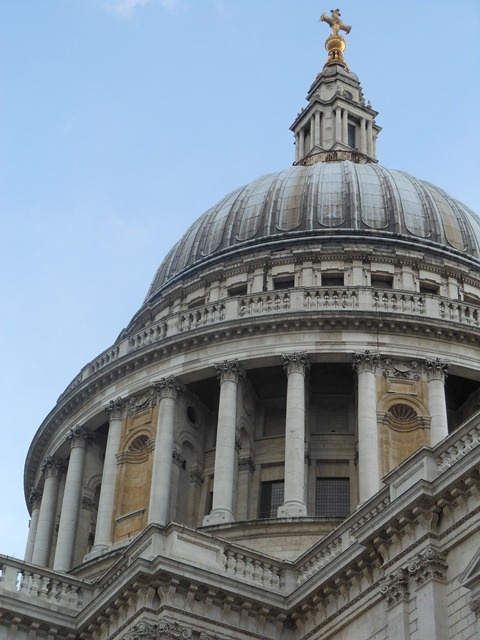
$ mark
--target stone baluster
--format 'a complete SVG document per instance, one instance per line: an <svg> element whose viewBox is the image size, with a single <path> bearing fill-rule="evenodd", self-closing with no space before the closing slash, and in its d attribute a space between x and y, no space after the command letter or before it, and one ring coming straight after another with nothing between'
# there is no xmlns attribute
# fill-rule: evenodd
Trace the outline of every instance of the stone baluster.
<svg viewBox="0 0 480 640"><path fill-rule="evenodd" d="M357 374L358 386L357 410L358 434L358 452L359 498L361 504L374 495L379 489L379 452L377 426L376 370L379 362L379 356L366 351L362 354L353 354L353 367Z"/></svg>
<svg viewBox="0 0 480 640"><path fill-rule="evenodd" d="M112 520L113 516L117 473L117 461L116 456L119 451L120 447L122 424L125 406L125 402L122 398L118 398L114 401L112 401L105 407L105 411L109 416L109 426L100 493L94 544L89 556L94 556L100 553L108 547L112 541Z"/></svg>
<svg viewBox="0 0 480 640"><path fill-rule="evenodd" d="M286 420L285 433L285 468L284 501L277 511L278 517L301 517L307 515L305 499L305 376L309 368L307 353L295 353L290 355L283 355L284 366L287 376Z"/></svg>
<svg viewBox="0 0 480 640"><path fill-rule="evenodd" d="M72 567L75 538L80 508L87 445L92 441L92 434L81 426L75 426L67 435L66 439L71 449L67 472L64 492L53 568L58 571L67 572Z"/></svg>
<svg viewBox="0 0 480 640"><path fill-rule="evenodd" d="M30 563L32 560L34 546L37 529L41 503L42 492L32 487L28 500L31 511L31 516L28 536L25 554L25 562Z"/></svg>
<svg viewBox="0 0 480 640"><path fill-rule="evenodd" d="M32 563L46 567L48 564L54 527L58 496L59 479L63 469L62 461L50 456L43 461L41 469L45 477L43 492L35 538L35 542L32 557Z"/></svg>
<svg viewBox="0 0 480 640"><path fill-rule="evenodd" d="M425 359L425 366L428 382L429 404L429 410L431 418L430 429L430 438L431 446L434 446L448 435L448 426L446 405L445 392L445 382L450 364L442 362L438 358L435 360Z"/></svg>
<svg viewBox="0 0 480 640"><path fill-rule="evenodd" d="M238 383L240 377L244 376L244 371L237 359L215 364L220 382L220 393L215 458L213 499L212 512L204 518L203 525L206 526L214 524L226 523L234 521L233 507L234 493L234 484L237 473L235 462L236 449L235 445Z"/></svg>
<svg viewBox="0 0 480 640"><path fill-rule="evenodd" d="M175 415L178 395L183 392L183 387L173 375L160 380L153 385L157 392L160 403L158 413L157 426L153 464L148 517L148 522L166 525L169 519L170 494L171 490L172 462L174 438Z"/></svg>

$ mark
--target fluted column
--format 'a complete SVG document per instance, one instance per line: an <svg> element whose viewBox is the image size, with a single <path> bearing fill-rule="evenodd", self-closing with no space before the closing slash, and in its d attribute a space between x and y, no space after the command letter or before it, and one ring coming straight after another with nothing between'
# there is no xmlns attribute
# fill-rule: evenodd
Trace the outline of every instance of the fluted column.
<svg viewBox="0 0 480 640"><path fill-rule="evenodd" d="M238 382L240 377L244 375L244 371L237 359L215 364L220 382L220 393L215 458L214 482L212 512L205 517L203 522L204 526L225 523L234 521L233 507L234 493L234 484L237 470L235 466L235 444Z"/></svg>
<svg viewBox="0 0 480 640"><path fill-rule="evenodd" d="M316 146L320 146L321 142L320 126L321 120L321 116L320 112L316 112L315 114L314 123L314 145Z"/></svg>
<svg viewBox="0 0 480 640"><path fill-rule="evenodd" d="M122 398L118 398L114 401L111 401L105 408L105 412L109 415L110 419L102 478L99 501L94 546L89 555L95 555L99 553L110 545L112 541L112 521L113 517L117 471L117 463L116 456L119 451L120 446L122 422L125 407L125 403Z"/></svg>
<svg viewBox="0 0 480 640"><path fill-rule="evenodd" d="M75 426L67 435L66 439L70 444L71 449L66 478L54 561L53 570L67 572L72 566L75 538L81 501L82 487L85 463L86 449L92 438L92 434L81 426Z"/></svg>
<svg viewBox="0 0 480 640"><path fill-rule="evenodd" d="M52 457L48 457L43 461L41 469L45 477L44 486L38 521L32 558L32 563L45 567L47 566L49 558L55 521L55 517L58 497L59 478L63 470L63 466L60 460Z"/></svg>
<svg viewBox="0 0 480 640"><path fill-rule="evenodd" d="M425 367L427 375L429 398L429 410L431 418L430 429L430 438L431 446L435 445L442 440L448 435L448 425L446 404L445 391L445 382L450 364L442 362L438 358L434 360L425 359Z"/></svg>
<svg viewBox="0 0 480 640"><path fill-rule="evenodd" d="M367 154L371 156L373 156L373 139L372 126L372 122L371 120L367 120L366 142L367 150Z"/></svg>
<svg viewBox="0 0 480 640"><path fill-rule="evenodd" d="M358 458L359 498L361 504L374 495L379 489L379 454L377 424L376 370L379 359L378 355L366 351L362 354L353 354L353 367L357 374L358 382L357 414L358 430Z"/></svg>
<svg viewBox="0 0 480 640"><path fill-rule="evenodd" d="M298 159L299 161L303 159L305 155L305 132L303 128L299 133L299 157Z"/></svg>
<svg viewBox="0 0 480 640"><path fill-rule="evenodd" d="M25 554L25 562L30 563L32 560L33 552L38 524L41 502L42 492L33 487L30 493L28 500L29 505L31 509L31 515L28 536Z"/></svg>
<svg viewBox="0 0 480 640"><path fill-rule="evenodd" d="M366 143L366 119L362 118L360 122L360 150L363 154L367 152Z"/></svg>
<svg viewBox="0 0 480 640"><path fill-rule="evenodd" d="M301 517L307 515L305 500L305 375L309 368L307 353L296 353L288 355L283 355L284 367L287 374L286 422L285 431L285 461L284 504L278 508L277 517Z"/></svg>
<svg viewBox="0 0 480 640"><path fill-rule="evenodd" d="M165 526L169 520L169 513L171 486L172 463L174 436L175 416L178 395L183 392L183 387L173 375L160 380L154 384L160 402L159 407L153 464L148 517L148 523L154 522Z"/></svg>

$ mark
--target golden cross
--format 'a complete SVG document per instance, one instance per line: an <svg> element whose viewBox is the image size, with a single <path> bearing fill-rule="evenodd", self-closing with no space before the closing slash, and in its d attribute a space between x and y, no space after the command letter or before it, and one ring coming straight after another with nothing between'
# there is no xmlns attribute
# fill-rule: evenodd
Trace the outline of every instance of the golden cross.
<svg viewBox="0 0 480 640"><path fill-rule="evenodd" d="M331 18L325 14L320 15L320 21L327 22L330 26L332 30L332 35L338 36L340 30L342 30L349 34L351 27L344 24L340 19L340 13L339 9L334 9L336 10L331 10Z"/></svg>

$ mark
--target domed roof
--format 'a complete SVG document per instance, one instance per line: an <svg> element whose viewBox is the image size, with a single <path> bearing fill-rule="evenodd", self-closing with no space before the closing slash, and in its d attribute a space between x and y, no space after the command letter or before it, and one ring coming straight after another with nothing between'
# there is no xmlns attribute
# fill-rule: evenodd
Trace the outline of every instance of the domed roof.
<svg viewBox="0 0 480 640"><path fill-rule="evenodd" d="M323 241L341 236L404 240L421 245L440 245L442 250L460 254L476 260L480 260L480 221L471 210L434 185L417 179L405 172L388 170L375 163L358 164L348 160L339 162L318 162L309 166L294 166L278 173L268 174L232 192L201 216L188 230L162 262L149 289L146 300L150 300L173 281L207 263L225 258L229 254L291 242L299 243L317 238Z"/></svg>

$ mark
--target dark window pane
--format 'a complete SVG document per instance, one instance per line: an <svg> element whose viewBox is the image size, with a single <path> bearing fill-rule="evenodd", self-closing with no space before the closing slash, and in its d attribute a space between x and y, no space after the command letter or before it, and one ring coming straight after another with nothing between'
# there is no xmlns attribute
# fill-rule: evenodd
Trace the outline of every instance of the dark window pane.
<svg viewBox="0 0 480 640"><path fill-rule="evenodd" d="M316 485L316 515L326 517L343 518L348 516L350 512L350 499L349 478L317 478Z"/></svg>
<svg viewBox="0 0 480 640"><path fill-rule="evenodd" d="M277 509L283 504L284 498L284 481L281 480L274 481L262 482L261 485L260 506L259 511L259 518L273 518L277 517Z"/></svg>

